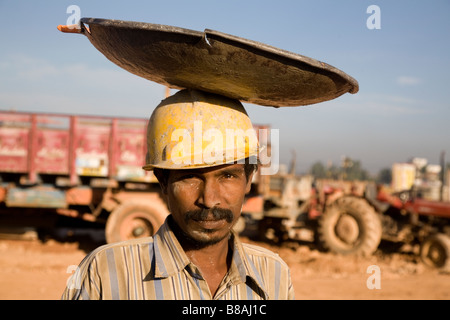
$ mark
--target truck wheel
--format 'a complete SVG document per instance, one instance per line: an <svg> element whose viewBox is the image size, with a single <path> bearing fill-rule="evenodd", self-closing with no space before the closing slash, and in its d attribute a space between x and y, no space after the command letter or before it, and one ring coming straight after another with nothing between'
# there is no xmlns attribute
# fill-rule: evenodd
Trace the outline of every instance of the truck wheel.
<svg viewBox="0 0 450 320"><path fill-rule="evenodd" d="M164 221L167 209L163 208L154 207L146 203L132 202L125 203L116 208L110 215L107 220L105 233L107 243L117 242L132 239L152 236Z"/></svg>
<svg viewBox="0 0 450 320"><path fill-rule="evenodd" d="M450 271L450 237L444 234L435 234L425 239L421 246L420 252L420 256L423 262L427 265L431 267L440 268Z"/></svg>
<svg viewBox="0 0 450 320"><path fill-rule="evenodd" d="M352 197L342 197L329 206L319 218L318 233L319 243L326 249L332 252L340 254L352 254L362 256L369 256L375 252L381 240L382 230L381 221L378 215L371 205L364 199Z"/></svg>

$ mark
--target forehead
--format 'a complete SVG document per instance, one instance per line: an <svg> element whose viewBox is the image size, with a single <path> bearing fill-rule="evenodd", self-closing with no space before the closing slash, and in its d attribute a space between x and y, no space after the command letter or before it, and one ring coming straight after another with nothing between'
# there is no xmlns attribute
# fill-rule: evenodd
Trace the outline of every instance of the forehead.
<svg viewBox="0 0 450 320"><path fill-rule="evenodd" d="M244 164L226 164L224 165L204 168L192 169L190 169L170 170L170 176L176 176L188 174L203 175L211 175L220 174L226 172L241 173L245 173Z"/></svg>

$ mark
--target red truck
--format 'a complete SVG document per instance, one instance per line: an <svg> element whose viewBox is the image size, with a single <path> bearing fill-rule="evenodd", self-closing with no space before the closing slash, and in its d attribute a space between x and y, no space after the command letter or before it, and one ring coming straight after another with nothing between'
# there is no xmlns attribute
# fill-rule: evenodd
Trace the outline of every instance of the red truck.
<svg viewBox="0 0 450 320"><path fill-rule="evenodd" d="M168 214L167 208L160 195L159 185L153 174L142 169L146 152L146 132L147 120L143 119L14 112L0 111L0 206L1 218L12 221L27 218L31 219L39 225L48 225L58 216L63 215L106 224L106 241L111 242L153 234Z"/></svg>
<svg viewBox="0 0 450 320"><path fill-rule="evenodd" d="M164 221L169 212L161 194L159 185L153 173L142 170L146 154L146 143L147 119L133 118L15 112L0 111L0 228L4 225L17 225L21 227L27 223L42 230L52 230L63 215L91 222L104 229L107 243L152 235ZM252 196L244 206L244 210L251 212L253 207L261 208L262 198ZM252 193L259 193L258 180L263 182L263 178L256 178ZM241 230L245 227L244 218L235 228ZM258 125L254 129L266 129L268 126ZM72 218L68 225L78 225Z"/></svg>

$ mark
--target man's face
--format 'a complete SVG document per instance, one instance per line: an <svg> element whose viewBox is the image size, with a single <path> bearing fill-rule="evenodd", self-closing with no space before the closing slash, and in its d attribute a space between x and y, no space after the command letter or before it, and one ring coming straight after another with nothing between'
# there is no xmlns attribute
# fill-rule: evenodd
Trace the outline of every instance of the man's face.
<svg viewBox="0 0 450 320"><path fill-rule="evenodd" d="M216 243L228 236L231 229L239 218L246 193L250 190L252 175L246 178L243 164L232 164L208 168L181 170L171 170L166 186L163 188L168 200L169 208L175 222L187 237L200 245L207 245Z"/></svg>

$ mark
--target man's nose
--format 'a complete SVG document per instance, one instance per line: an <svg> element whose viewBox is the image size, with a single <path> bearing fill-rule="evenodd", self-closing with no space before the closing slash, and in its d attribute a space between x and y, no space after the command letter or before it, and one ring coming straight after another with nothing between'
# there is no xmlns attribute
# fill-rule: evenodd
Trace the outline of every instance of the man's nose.
<svg viewBox="0 0 450 320"><path fill-rule="evenodd" d="M198 204L206 208L211 208L220 206L221 202L220 197L220 186L218 182L214 180L212 180L206 179L202 185L203 186L199 188L199 191Z"/></svg>

